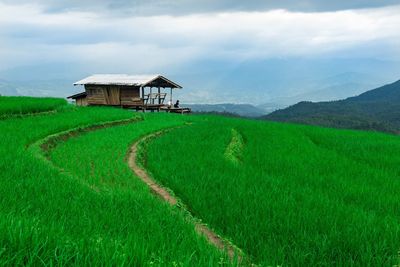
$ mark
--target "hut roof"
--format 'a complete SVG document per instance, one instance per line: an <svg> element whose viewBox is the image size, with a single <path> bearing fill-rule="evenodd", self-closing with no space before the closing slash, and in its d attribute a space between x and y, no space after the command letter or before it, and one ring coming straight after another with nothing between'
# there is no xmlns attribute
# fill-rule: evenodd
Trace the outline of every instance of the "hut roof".
<svg viewBox="0 0 400 267"><path fill-rule="evenodd" d="M84 97L88 96L87 95L87 93L85 92L80 92L82 93L78 93L71 96L68 96L67 99L76 99Z"/></svg>
<svg viewBox="0 0 400 267"><path fill-rule="evenodd" d="M175 83L161 75L157 74L149 75L137 75L115 74L95 74L74 83L74 85L122 85L131 86L152 87L156 87L161 86L159 87L178 88L182 88L181 86Z"/></svg>

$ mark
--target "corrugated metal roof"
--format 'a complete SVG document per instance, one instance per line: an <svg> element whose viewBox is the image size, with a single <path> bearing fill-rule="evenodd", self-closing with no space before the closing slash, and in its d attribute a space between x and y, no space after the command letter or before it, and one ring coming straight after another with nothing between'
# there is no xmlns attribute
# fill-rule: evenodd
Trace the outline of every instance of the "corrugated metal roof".
<svg viewBox="0 0 400 267"><path fill-rule="evenodd" d="M177 84L158 74L140 75L113 74L95 74L74 83L74 85L85 85L89 84L106 85L117 85L140 86L144 86L157 79L160 78L177 88L181 88L181 86Z"/></svg>

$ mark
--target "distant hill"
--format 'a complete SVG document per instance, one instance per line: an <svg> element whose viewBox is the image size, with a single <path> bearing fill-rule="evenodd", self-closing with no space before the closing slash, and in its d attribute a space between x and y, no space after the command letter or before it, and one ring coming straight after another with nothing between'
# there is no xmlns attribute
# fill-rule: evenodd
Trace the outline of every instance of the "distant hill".
<svg viewBox="0 0 400 267"><path fill-rule="evenodd" d="M345 128L360 129L382 131L396 133L400 133L400 80L394 83L389 84L373 90L368 91L357 96L348 98L343 100L327 102L301 102L285 109L278 110L261 118L270 120L301 123L326 126L330 127Z"/></svg>
<svg viewBox="0 0 400 267"><path fill-rule="evenodd" d="M263 109L254 106L249 104L235 104L228 103L224 104L185 104L184 106L190 107L191 108L193 112L218 113L229 114L235 114L240 116L249 117L258 117L267 114L267 112Z"/></svg>
<svg viewBox="0 0 400 267"><path fill-rule="evenodd" d="M11 81L0 78L0 94L4 96L24 96L47 97L55 97L53 96L61 97L65 97L75 92L78 92L79 88L74 88L72 80L31 80Z"/></svg>

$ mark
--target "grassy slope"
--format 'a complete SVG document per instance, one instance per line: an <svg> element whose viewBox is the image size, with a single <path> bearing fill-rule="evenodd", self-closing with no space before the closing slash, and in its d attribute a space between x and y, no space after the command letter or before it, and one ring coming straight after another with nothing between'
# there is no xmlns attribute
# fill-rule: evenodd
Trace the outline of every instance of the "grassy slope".
<svg viewBox="0 0 400 267"><path fill-rule="evenodd" d="M400 246L399 169L400 158L399 154L400 142L397 136L260 122L209 116L192 116L193 125L175 130L151 142L148 148L148 166L158 179L175 191L195 214L243 249L258 263L294 265L389 265L397 262L396 255ZM101 130L74 138L60 145L51 155L55 163L68 171L64 174L46 162L38 160L33 150L25 150L26 146L48 135L82 125L131 117L131 113L116 109L70 108L53 115L0 121L0 129L3 139L0 148L0 264L12 264L36 265L42 262L47 263L87 265L112 264L149 264L164 265L168 262L186 265L216 265L221 255L195 234L193 228L185 222L181 214L150 195L147 188L133 177L123 160L128 147L139 136L167 127L182 124L189 117L160 114L148 114L144 122Z"/></svg>
<svg viewBox="0 0 400 267"><path fill-rule="evenodd" d="M35 113L49 111L61 108L66 106L67 102L63 99L59 98L45 98L23 97L8 97L0 96L0 118L12 115L19 115L31 113Z"/></svg>
<svg viewBox="0 0 400 267"><path fill-rule="evenodd" d="M153 197L143 185L133 182L123 161L125 147L120 146L119 140L109 141L104 146L118 146L119 150L109 156L120 162L115 169L115 163L103 167L110 167L96 179L96 186L89 187L78 177L72 174L64 173L47 162L38 159L35 150L25 150L28 145L48 135L83 125L89 125L97 122L131 118L133 113L116 109L86 108L75 109L71 108L56 114L18 119L8 119L0 121L0 130L2 137L0 148L0 265L38 265L42 264L95 265L140 265L153 263L159 265L166 261L187 264L191 261L214 264L219 258L219 254L204 241L196 236L191 226L183 221L183 216L176 212L171 215L170 210ZM80 148L70 154L65 154L64 159L68 161L86 152ZM125 137L133 141L137 128L132 127ZM164 123L156 123L157 127L176 125L177 121L172 120ZM139 131L151 131L152 127L148 126ZM101 155L95 154L88 164ZM117 177L117 180L107 180L107 177Z"/></svg>
<svg viewBox="0 0 400 267"><path fill-rule="evenodd" d="M101 191L105 191L118 197L122 192L131 209L124 210L125 214L109 226L115 228L123 226L125 229L120 237L122 242L143 246L143 263L146 263L146 256L154 254L157 259L163 264L174 262L187 266L194 266L217 265L221 255L202 238L197 236L193 226L183 221L183 215L175 209L171 209L166 203L151 195L146 185L139 179L134 176L124 160L130 145L140 137L162 129L182 125L186 119L180 115L175 116L170 114L155 114L146 116L144 121L133 124L115 127L92 132L69 140L56 148L51 154L51 158L54 163L71 172L73 176L78 177ZM78 149L81 153L77 154Z"/></svg>
<svg viewBox="0 0 400 267"><path fill-rule="evenodd" d="M397 262L397 252L400 247L400 202L399 157L400 140L397 136L360 132L328 129L306 126L299 126L213 117L205 117L191 126L175 130L151 142L148 148L148 167L161 182L174 190L193 211L198 216L251 255L256 263L308 266L321 265L364 265L386 266ZM232 129L240 133L244 141L239 164L234 164L226 156L226 149L232 141Z"/></svg>

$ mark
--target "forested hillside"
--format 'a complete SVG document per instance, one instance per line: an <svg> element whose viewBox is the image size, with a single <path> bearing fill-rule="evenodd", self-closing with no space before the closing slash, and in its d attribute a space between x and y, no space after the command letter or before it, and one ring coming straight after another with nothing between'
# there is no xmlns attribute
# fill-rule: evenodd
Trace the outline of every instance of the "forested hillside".
<svg viewBox="0 0 400 267"><path fill-rule="evenodd" d="M302 102L284 109L276 111L263 117L264 119L280 121L301 123L319 125L331 127L360 129L381 131L390 132L400 132L400 81L366 92L356 97L351 97L343 100L328 102Z"/></svg>

